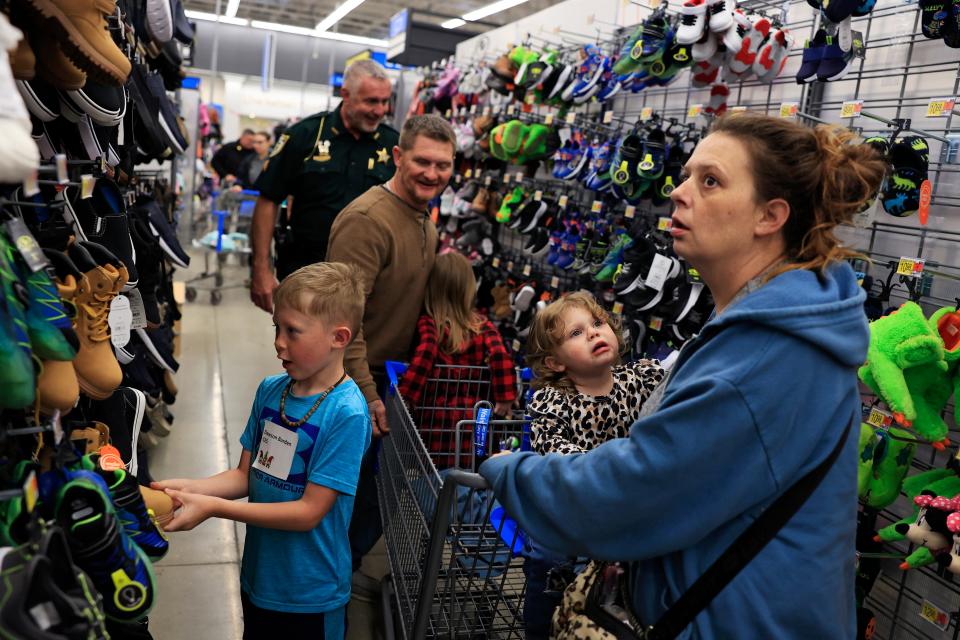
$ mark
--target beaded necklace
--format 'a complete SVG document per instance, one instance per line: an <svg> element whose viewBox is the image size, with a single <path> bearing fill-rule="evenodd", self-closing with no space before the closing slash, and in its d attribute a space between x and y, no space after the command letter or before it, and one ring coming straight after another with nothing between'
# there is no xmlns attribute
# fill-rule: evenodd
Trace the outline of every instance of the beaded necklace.
<svg viewBox="0 0 960 640"><path fill-rule="evenodd" d="M306 422L330 393L343 382L347 375L345 371L340 379L325 391L320 394L320 396L306 414L299 420L295 422L289 420L285 413L285 407L287 396L295 381L291 379L283 390L280 401L280 418L284 425L290 428L297 428Z"/></svg>

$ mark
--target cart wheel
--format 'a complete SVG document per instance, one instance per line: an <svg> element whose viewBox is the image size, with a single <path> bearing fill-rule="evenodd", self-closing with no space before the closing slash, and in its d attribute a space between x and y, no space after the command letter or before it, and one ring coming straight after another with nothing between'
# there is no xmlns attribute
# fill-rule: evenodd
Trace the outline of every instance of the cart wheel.
<svg viewBox="0 0 960 640"><path fill-rule="evenodd" d="M222 287L224 282L224 279L222 274L218 273L216 274L215 275L215 285L218 287Z"/></svg>
<svg viewBox="0 0 960 640"><path fill-rule="evenodd" d="M187 287L185 291L185 296L187 301L192 302L196 300L197 296L197 290L193 287Z"/></svg>
<svg viewBox="0 0 960 640"><path fill-rule="evenodd" d="M222 300L222 292L215 290L211 292L211 297L210 295L211 304L215 306L220 304Z"/></svg>

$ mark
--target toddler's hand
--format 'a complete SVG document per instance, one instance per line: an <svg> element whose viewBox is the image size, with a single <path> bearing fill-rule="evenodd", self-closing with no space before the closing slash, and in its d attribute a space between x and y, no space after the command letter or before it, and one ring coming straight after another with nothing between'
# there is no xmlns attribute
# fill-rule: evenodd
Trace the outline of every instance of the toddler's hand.
<svg viewBox="0 0 960 640"><path fill-rule="evenodd" d="M219 498L197 494L193 494L171 489L165 489L166 494L172 498L174 502L179 508L174 514L174 518L164 526L164 532L189 531L202 523L212 515L215 502Z"/></svg>

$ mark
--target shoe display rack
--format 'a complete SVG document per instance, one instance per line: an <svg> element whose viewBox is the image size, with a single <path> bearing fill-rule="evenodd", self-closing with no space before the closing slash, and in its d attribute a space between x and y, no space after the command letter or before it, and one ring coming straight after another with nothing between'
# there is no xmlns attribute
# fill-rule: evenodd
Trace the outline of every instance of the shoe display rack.
<svg viewBox="0 0 960 640"><path fill-rule="evenodd" d="M895 317L914 320L914 330L935 346L925 387L908 374L907 392L921 416L906 417L899 408L903 400L864 371L857 549L858 638L958 638L960 603L960 516L950 517L960 509L960 464L956 460L960 435L954 417L953 386L954 312L960 305L960 269L955 248L960 236L960 167L957 163L960 128L953 111L960 88L960 3L878 4L872 0L790 1L745 0L734 7L722 0L692 0L651 7L634 2L644 22L630 27L595 22L589 35L579 25L547 27L480 59L453 59L424 70L409 112L444 114L455 127L461 152L453 183L434 205L443 242L471 256L482 279L478 296L521 362L524 339L537 309L569 290L588 289L621 321L631 357L669 358L708 318L713 303L697 275L671 252L669 197L685 161L714 118L729 111L754 110L815 125L826 122L851 127L888 158L889 173L873 204L840 234L870 260L854 261L867 293L866 313L872 321L872 341L882 343L888 314L906 302L917 303ZM938 542L921 544L930 525L916 514L932 516ZM917 496L938 480L941 500Z"/></svg>
<svg viewBox="0 0 960 640"><path fill-rule="evenodd" d="M191 148L175 97L183 76L181 51L192 44L194 34L179 0L0 0L0 127L10 143L0 155L0 289L0 571L3 575L0 635L19 637L149 638L147 617L157 597L153 563L165 555L169 546L162 528L172 515L172 499L150 488L149 450L173 431L180 309L173 292L173 273L190 263L176 236L179 204L175 158Z"/></svg>

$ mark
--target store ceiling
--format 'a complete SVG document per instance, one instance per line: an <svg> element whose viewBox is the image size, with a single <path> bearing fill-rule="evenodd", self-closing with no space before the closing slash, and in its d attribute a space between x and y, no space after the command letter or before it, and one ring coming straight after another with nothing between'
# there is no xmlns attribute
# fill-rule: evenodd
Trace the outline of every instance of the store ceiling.
<svg viewBox="0 0 960 640"><path fill-rule="evenodd" d="M440 2L433 0L409 0L404 3L388 0L367 0L339 21L333 30L347 34L386 39L388 35L389 18L406 7L417 10L417 20L436 24L490 4L491 0L451 0ZM337 0L240 0L237 17L312 28L341 3ZM483 19L489 26L472 23L466 29L478 32L515 21L554 4L559 0L529 0L522 4ZM213 13L217 11L218 0L185 0L186 9ZM221 14L226 10L228 0L219 0L219 10Z"/></svg>

